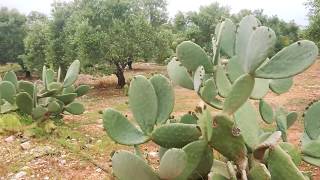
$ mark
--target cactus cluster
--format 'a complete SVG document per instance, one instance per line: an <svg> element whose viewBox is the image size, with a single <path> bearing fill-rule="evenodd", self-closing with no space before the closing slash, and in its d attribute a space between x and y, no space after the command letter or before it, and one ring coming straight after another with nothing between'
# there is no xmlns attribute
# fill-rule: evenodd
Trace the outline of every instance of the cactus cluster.
<svg viewBox="0 0 320 180"><path fill-rule="evenodd" d="M21 80L18 81L16 74L12 71L6 73L0 83L0 94L1 102L0 109L2 114L8 113L12 111L19 111L26 114L31 115L34 120L45 120L52 116L57 116L64 112L66 112L77 115L84 113L84 106L80 103L75 101L76 98L85 94L89 91L90 87L86 85L81 85L76 88L74 84L78 76L80 68L80 63L77 59L70 66L63 82L60 81L61 73L60 69L57 73L57 77L55 77L55 73L52 69L47 69L44 65L42 73L42 78L43 84L39 84Z"/></svg>
<svg viewBox="0 0 320 180"><path fill-rule="evenodd" d="M130 84L129 93L129 105L138 127L133 124L122 114L112 109L105 110L103 114L104 126L107 133L117 143L135 147L135 154L127 151L117 151L112 158L113 174L119 179L156 180L156 179L175 180L200 179L249 179L255 180L266 179L310 179L308 175L297 168L302 160L320 167L319 152L320 121L316 118L320 115L320 103L315 103L305 112L305 132L303 138L302 154L294 145L287 142L286 130L297 120L298 114L294 112L288 112L282 108L274 108L263 99L270 90L278 94L286 93L291 87L294 76L304 71L314 63L318 54L318 48L313 42L305 40L298 41L285 48L272 57L269 57L276 41L276 36L273 30L264 26L253 16L249 15L243 18L237 27L229 18L217 25L213 41L213 57L208 56L201 47L190 41L183 42L177 47L176 56L168 64L167 68L168 74L173 83L187 89L194 90L205 103L216 110L214 116L206 106L197 107L195 111L174 119L170 119L174 103L174 97L173 88L168 79L161 75L156 75L148 80L142 76L135 77ZM151 141L160 146L159 150L160 164L159 168L155 170L147 164L139 149L139 145ZM275 123L278 127L274 132L266 131L260 126L263 121L268 124ZM257 111L252 101L259 101L259 107Z"/></svg>

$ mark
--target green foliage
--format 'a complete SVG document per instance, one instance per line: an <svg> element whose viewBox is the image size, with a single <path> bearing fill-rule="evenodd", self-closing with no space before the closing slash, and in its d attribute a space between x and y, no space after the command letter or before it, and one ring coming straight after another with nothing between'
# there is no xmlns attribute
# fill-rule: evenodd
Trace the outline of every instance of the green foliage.
<svg viewBox="0 0 320 180"><path fill-rule="evenodd" d="M6 115L13 111L17 111L30 116L36 124L40 125L44 121L58 117L61 118L61 114L67 112L71 114L78 115L82 114L85 110L82 104L74 101L76 98L86 94L90 88L86 85L82 85L75 88L74 84L80 69L79 61L75 61L68 70L65 82L63 87L60 81L55 78L55 73L52 69L43 68L43 86L27 81L18 81L16 75L11 71L5 74L4 81L0 81L0 98L1 102L0 106L1 114ZM49 131L56 126L53 126L48 123L43 127Z"/></svg>
<svg viewBox="0 0 320 180"><path fill-rule="evenodd" d="M224 179L248 179L305 179L304 175L297 167L301 160L301 153L291 143L279 143L280 140L287 141L287 129L291 127L298 118L298 114L294 112L287 113L283 108L277 108L274 114L273 108L264 101L264 97L270 89L280 94L290 89L293 76L302 72L314 63L319 49L311 42L304 39L285 48L271 58L271 51L276 43L276 37L273 30L264 26L253 16L247 16L242 19L235 35L231 33L234 28L233 22L228 19L217 26L216 36L213 41L212 57L201 47L190 41L183 42L177 46L177 56L172 59L167 68L169 76L174 83L184 88L193 90L210 106L216 109L214 117L205 105L197 106L195 111L181 117L169 119L173 106L172 86L159 75L153 77L149 80L142 76L135 77L131 83L129 91L129 104L133 113L133 117L142 131L138 129L119 113L109 109L105 111L103 116L105 128L110 137L125 144L135 146L135 150L139 150L136 145L152 141L160 146L161 153L160 172L156 176L153 170L141 159L136 163L139 173L134 174L143 178L164 179L206 179L211 170L211 178ZM302 141L303 145L302 152L304 160L309 163L319 165L319 130L317 118L319 103L314 103L305 114L306 131ZM113 166L117 178L131 179L132 171L127 165L139 158L128 152L127 159L113 159ZM263 130L256 108L251 104L251 100L260 100L259 112L264 121L269 124L275 120L277 127L276 131L272 132ZM216 163L213 159L213 149L223 162ZM164 115L159 125L156 121L159 112ZM228 54L230 59L222 59L222 53ZM228 66L229 62L234 64ZM165 108L164 104L170 106Z"/></svg>
<svg viewBox="0 0 320 180"><path fill-rule="evenodd" d="M2 7L0 9L0 45L1 43L0 50L0 64L4 64L8 62L17 62L22 63L18 61L18 56L24 52L24 49L23 40L25 36L25 29L26 17L22 14L20 13L16 10L9 10L8 8Z"/></svg>

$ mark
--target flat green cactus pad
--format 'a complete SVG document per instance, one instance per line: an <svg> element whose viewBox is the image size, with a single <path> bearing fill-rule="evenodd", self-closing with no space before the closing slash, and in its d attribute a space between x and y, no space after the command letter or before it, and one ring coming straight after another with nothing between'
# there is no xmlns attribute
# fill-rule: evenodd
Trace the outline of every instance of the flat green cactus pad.
<svg viewBox="0 0 320 180"><path fill-rule="evenodd" d="M75 94L76 92L78 97L79 97L84 95L88 93L90 89L90 86L86 85L82 85L78 86L75 90Z"/></svg>
<svg viewBox="0 0 320 180"><path fill-rule="evenodd" d="M133 114L134 119L136 120L143 131L143 132L147 133L151 133L155 124L156 124L158 107L157 95L155 90L151 82L143 76L138 76L134 77L131 82L129 90L129 105L131 110Z"/></svg>
<svg viewBox="0 0 320 180"><path fill-rule="evenodd" d="M282 142L278 145L287 153L288 153L295 165L298 166L301 164L302 159L299 149L292 144L286 142Z"/></svg>
<svg viewBox="0 0 320 180"><path fill-rule="evenodd" d="M244 65L244 71L250 73L254 73L257 68L266 60L269 54L273 49L276 42L276 37L275 32L271 29L267 27L263 26L258 26L254 31L249 39L247 46L246 57Z"/></svg>
<svg viewBox="0 0 320 180"><path fill-rule="evenodd" d="M216 75L215 80L218 91L221 97L227 97L228 96L230 91L231 91L232 86L222 66L217 66L216 73Z"/></svg>
<svg viewBox="0 0 320 180"><path fill-rule="evenodd" d="M144 160L139 157L138 156L126 151L118 151L113 155L112 160L112 164L113 172L118 179L125 180L160 180L160 179L154 171L153 169L148 166Z"/></svg>
<svg viewBox="0 0 320 180"><path fill-rule="evenodd" d="M218 95L218 91L214 81L213 79L207 79L209 80L205 81L202 88L200 88L200 93L199 91L200 97L201 99L208 104L213 107L217 109L222 109L223 103L218 99L215 97Z"/></svg>
<svg viewBox="0 0 320 180"><path fill-rule="evenodd" d="M116 142L120 144L127 145L136 145L144 143L149 140L149 137L145 135L132 124L129 122L127 118L117 111L112 109L108 109L104 111L103 116L103 124L106 131L110 138L111 138Z"/></svg>
<svg viewBox="0 0 320 180"><path fill-rule="evenodd" d="M188 69L189 70L194 72L199 66L203 66L206 72L209 73L213 72L213 66L210 61L207 55L203 49L198 45L190 41L185 41L178 45L176 50L177 56L182 65Z"/></svg>
<svg viewBox="0 0 320 180"><path fill-rule="evenodd" d="M57 101L53 101L49 103L48 106L48 111L52 113L59 113L61 110L59 103Z"/></svg>
<svg viewBox="0 0 320 180"><path fill-rule="evenodd" d="M293 84L293 78L291 77L292 78L279 79L275 79L270 81L270 88L273 92L277 94L281 94L285 93L289 91Z"/></svg>
<svg viewBox="0 0 320 180"><path fill-rule="evenodd" d="M76 99L77 95L76 93L68 93L70 94L65 94L57 96L55 98L61 101L66 105L72 102Z"/></svg>
<svg viewBox="0 0 320 180"><path fill-rule="evenodd" d="M181 149L175 149L175 148L167 151L162 158L160 162L159 171L159 175L161 179L173 179L179 176L183 171L187 164L187 154Z"/></svg>
<svg viewBox="0 0 320 180"><path fill-rule="evenodd" d="M212 132L212 138L210 142L210 145L219 152L226 157L231 160L235 162L240 163L245 159L247 152L246 145L245 147L245 142L242 135L238 132L239 130L236 126L235 128L233 121L228 117L225 115L219 115L215 116L212 122L213 129ZM220 140L223 139L223 141ZM229 143L224 143L227 142Z"/></svg>
<svg viewBox="0 0 320 180"><path fill-rule="evenodd" d="M62 93L64 94L75 93L75 89L74 85L70 85L72 86L69 86L65 88L63 88Z"/></svg>
<svg viewBox="0 0 320 180"><path fill-rule="evenodd" d="M31 96L26 92L21 92L17 94L16 100L16 104L21 111L25 113L30 115L32 114L33 106L33 100Z"/></svg>
<svg viewBox="0 0 320 180"><path fill-rule="evenodd" d="M265 165L261 163L256 163L254 167L251 168L248 175L248 179L253 180L271 180L271 175L269 171Z"/></svg>
<svg viewBox="0 0 320 180"><path fill-rule="evenodd" d="M48 90L51 91L60 91L63 87L63 85L61 83L57 82L53 82L49 84L48 85Z"/></svg>
<svg viewBox="0 0 320 180"><path fill-rule="evenodd" d="M152 133L151 138L154 142L163 147L168 148L181 148L187 144L196 140L198 140L201 135L201 133L199 129L198 129L196 125L185 124L177 123L172 123L170 124L166 124L155 129Z"/></svg>
<svg viewBox="0 0 320 180"><path fill-rule="evenodd" d="M259 134L261 130L259 126L259 122L257 118L258 116L254 106L249 102L251 101L247 101L246 103L235 112L235 121L238 127L241 131L241 133L249 150L253 151L252 150L256 147L255 146L259 144Z"/></svg>
<svg viewBox="0 0 320 180"><path fill-rule="evenodd" d="M287 117L286 119L287 113L283 110L285 109L280 108L278 110L277 108L275 115L275 119L277 126L277 130L281 131L282 135L282 138L286 143L287 139L287 132L286 132L288 128L287 123Z"/></svg>
<svg viewBox="0 0 320 180"><path fill-rule="evenodd" d="M46 81L47 85L53 82L54 82L54 80L55 72L51 69L47 69L46 72Z"/></svg>
<svg viewBox="0 0 320 180"><path fill-rule="evenodd" d="M261 99L259 103L259 110L261 117L264 122L268 124L272 124L274 120L274 113L272 108L265 100Z"/></svg>
<svg viewBox="0 0 320 180"><path fill-rule="evenodd" d="M6 73L5 74L3 78L3 81L8 81L15 85L16 88L18 84L18 82L17 77L14 71L9 71Z"/></svg>
<svg viewBox="0 0 320 180"><path fill-rule="evenodd" d="M193 81L188 73L186 68L182 66L180 62L176 59L172 59L168 64L167 67L167 71L170 78L174 83L184 88L186 88L192 90L194 89Z"/></svg>
<svg viewBox="0 0 320 180"><path fill-rule="evenodd" d="M302 146L302 151L304 154L305 155L310 156L316 158L320 158L320 141L318 140L314 140Z"/></svg>
<svg viewBox="0 0 320 180"><path fill-rule="evenodd" d="M154 75L150 80L151 84L152 84L156 94L157 98L158 108L157 113L157 117L156 121L158 125L159 124L166 122L169 118L170 115L173 110L175 101L174 92L173 88L170 82L165 76L161 75Z"/></svg>
<svg viewBox="0 0 320 180"><path fill-rule="evenodd" d="M311 105L305 113L304 121L305 131L311 139L317 139L320 135L320 118L319 120L320 114L320 101Z"/></svg>
<svg viewBox="0 0 320 180"><path fill-rule="evenodd" d="M247 49L247 46L250 39L251 35L257 27L261 25L261 24L258 19L253 16L254 15L250 15L245 17L240 21L239 26L237 30L236 42L235 49L239 60L239 64L243 65L245 61Z"/></svg>
<svg viewBox="0 0 320 180"><path fill-rule="evenodd" d="M279 79L291 77L304 71L314 63L318 55L318 47L313 42L306 40L302 40L291 45L283 49L279 52L273 57L271 58L269 62L263 65L256 70L255 75L256 77L270 79Z"/></svg>
<svg viewBox="0 0 320 180"><path fill-rule="evenodd" d="M223 107L223 112L228 114L230 115L232 114L240 108L248 99L249 98L254 87L255 80L253 79L255 78L248 74L245 74L236 80L232 86L232 88L229 94L225 100Z"/></svg>
<svg viewBox="0 0 320 180"><path fill-rule="evenodd" d="M66 106L65 105L65 110L70 113L74 115L78 115L83 114L85 110L84 105L78 102L73 102L71 103Z"/></svg>
<svg viewBox="0 0 320 180"><path fill-rule="evenodd" d="M241 75L245 74L245 73L241 65L240 64L238 59L237 56L233 56L229 61L226 68L227 70L227 75L230 81L233 82L237 80Z"/></svg>
<svg viewBox="0 0 320 180"><path fill-rule="evenodd" d="M44 117L48 111L47 109L41 106L37 106L37 107L33 109L32 114L32 118L35 120L41 120L43 117L44 119Z"/></svg>
<svg viewBox="0 0 320 180"><path fill-rule="evenodd" d="M255 78L255 85L251 94L250 98L255 99L261 99L266 96L269 90L269 84L270 80L266 79Z"/></svg>
<svg viewBox="0 0 320 180"><path fill-rule="evenodd" d="M208 148L207 144L206 142L202 140L197 140L199 141L195 141L183 147L183 149L187 155L187 165L184 169L180 176L175 179L177 180L184 180L189 178L197 168L205 154Z"/></svg>
<svg viewBox="0 0 320 180"><path fill-rule="evenodd" d="M320 158L315 158L310 156L304 155L303 157L303 161L304 161L310 164L315 166L320 167Z"/></svg>
<svg viewBox="0 0 320 180"><path fill-rule="evenodd" d="M224 24L224 26L221 32L221 50L230 57L234 56L235 52L235 48L236 30L236 25L229 19L225 19Z"/></svg>
<svg viewBox="0 0 320 180"><path fill-rule="evenodd" d="M10 103L11 104L15 104L15 101L16 89L14 85L14 84L9 81L4 81L0 82L0 91L1 95L0 97L4 99Z"/></svg>
<svg viewBox="0 0 320 180"><path fill-rule="evenodd" d="M18 84L18 91L21 92L26 92L32 97L34 93L34 84L30 82L26 81L19 81Z"/></svg>
<svg viewBox="0 0 320 180"><path fill-rule="evenodd" d="M66 74L63 84L63 87L67 87L73 84L77 80L79 72L80 72L80 62L79 60L75 60L69 67Z"/></svg>
<svg viewBox="0 0 320 180"><path fill-rule="evenodd" d="M271 174L272 178L272 180L282 180L286 179L295 180L305 180L304 176L296 166L289 155L279 146L275 146L275 147L270 149L269 152L268 161L267 159L268 168Z"/></svg>
<svg viewBox="0 0 320 180"><path fill-rule="evenodd" d="M182 116L181 117L179 122L185 124L197 124L198 118L194 115L190 114L186 114Z"/></svg>
<svg viewBox="0 0 320 180"><path fill-rule="evenodd" d="M289 114L288 112L287 119L287 127L289 128L297 121L298 117L298 113L296 112L290 112Z"/></svg>

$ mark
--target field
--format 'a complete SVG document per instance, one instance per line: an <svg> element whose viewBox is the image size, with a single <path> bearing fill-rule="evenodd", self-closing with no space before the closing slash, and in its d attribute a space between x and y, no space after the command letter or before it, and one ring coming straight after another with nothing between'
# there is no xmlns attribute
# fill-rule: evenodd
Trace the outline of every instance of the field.
<svg viewBox="0 0 320 180"><path fill-rule="evenodd" d="M112 142L108 137L103 129L101 115L98 113L106 108L111 107L131 116L127 103L127 99L122 89L116 89L116 78L112 76L97 78L87 75L81 75L78 82L91 84L94 88L89 94L80 99L86 104L86 111L84 115L78 116L65 116L64 120L65 124L60 127L50 136L44 136L37 138L27 138L22 135L9 142L4 141L9 136L0 136L0 179L9 179L17 177L22 174L25 179L112 179L112 171L110 159L110 154L114 151L120 148L126 148ZM267 96L266 100L273 105L281 105L292 111L297 111L301 115L310 102L320 99L320 60L304 73L295 77L294 86L289 92L280 96L271 93ZM194 92L177 87L175 87L176 103L173 115L178 116L194 109L200 100ZM125 73L127 79L138 74L149 76L154 73L159 73L166 74L166 67L148 63L134 64L134 70ZM289 141L297 145L300 143L300 137L303 130L303 122L300 118L289 130ZM153 144L149 144L142 149L149 152L149 159L157 166L155 154L157 150ZM300 168L312 171L315 179L320 179L320 169L304 164ZM30 147L25 150L20 149L20 145L24 142L30 142ZM274 126L264 127L271 130Z"/></svg>

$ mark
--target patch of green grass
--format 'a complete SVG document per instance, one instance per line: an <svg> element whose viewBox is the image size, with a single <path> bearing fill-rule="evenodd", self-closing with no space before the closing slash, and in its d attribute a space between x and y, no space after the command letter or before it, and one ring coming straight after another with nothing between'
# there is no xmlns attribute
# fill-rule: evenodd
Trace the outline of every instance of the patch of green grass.
<svg viewBox="0 0 320 180"><path fill-rule="evenodd" d="M0 74L3 74L7 72L12 70L14 71L18 71L22 70L21 66L19 64L15 63L8 63L4 65L1 65L0 68Z"/></svg>
<svg viewBox="0 0 320 180"><path fill-rule="evenodd" d="M124 104L118 104L113 107L115 109L119 111L124 112L128 111L129 107L128 104L122 103Z"/></svg>

